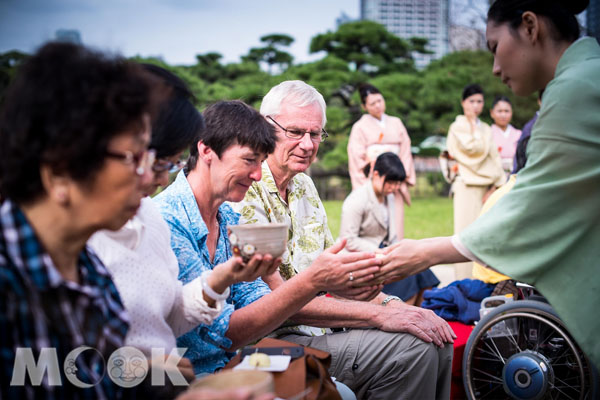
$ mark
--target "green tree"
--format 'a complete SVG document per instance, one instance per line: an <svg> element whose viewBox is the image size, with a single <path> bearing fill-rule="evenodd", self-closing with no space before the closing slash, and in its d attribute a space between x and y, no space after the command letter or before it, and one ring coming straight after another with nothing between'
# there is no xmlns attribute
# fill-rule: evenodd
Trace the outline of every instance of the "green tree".
<svg viewBox="0 0 600 400"><path fill-rule="evenodd" d="M210 52L208 53L196 55L197 63L189 69L193 74L206 81L212 83L222 78L224 71L224 67L220 61L223 57L220 53L214 52Z"/></svg>
<svg viewBox="0 0 600 400"><path fill-rule="evenodd" d="M257 63L263 62L267 64L270 73L273 73L273 65L279 65L280 70L284 70L292 64L293 60L293 56L285 51L281 50L281 47L289 47L294 42L294 38L285 34L271 34L260 37L260 41L266 45L263 47L251 48L246 56L241 57L243 61L249 61Z"/></svg>
<svg viewBox="0 0 600 400"><path fill-rule="evenodd" d="M372 21L365 20L343 24L335 31L316 35L310 42L310 53L324 51L328 54L333 55L353 65L356 70L365 72L375 76L383 67L387 71L409 71L415 69L411 53L415 51L424 51L424 45L422 40L415 40L407 41L391 33L382 25Z"/></svg>
<svg viewBox="0 0 600 400"><path fill-rule="evenodd" d="M10 83L14 77L18 68L29 56L26 54L16 50L13 50L5 53L0 54L0 105L4 96L4 94Z"/></svg>

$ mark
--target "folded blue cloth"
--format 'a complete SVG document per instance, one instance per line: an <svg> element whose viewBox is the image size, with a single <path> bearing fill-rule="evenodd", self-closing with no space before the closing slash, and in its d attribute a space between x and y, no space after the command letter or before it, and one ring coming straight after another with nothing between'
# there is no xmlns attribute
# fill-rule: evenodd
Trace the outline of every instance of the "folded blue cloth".
<svg viewBox="0 0 600 400"><path fill-rule="evenodd" d="M491 295L494 285L485 283L479 280L464 279L460 281L455 281L445 287L440 289L436 288L425 291L423 295L424 299L421 307L433 310L437 315L446 320L455 320L466 324L470 324L479 319L479 312L481 300Z"/></svg>

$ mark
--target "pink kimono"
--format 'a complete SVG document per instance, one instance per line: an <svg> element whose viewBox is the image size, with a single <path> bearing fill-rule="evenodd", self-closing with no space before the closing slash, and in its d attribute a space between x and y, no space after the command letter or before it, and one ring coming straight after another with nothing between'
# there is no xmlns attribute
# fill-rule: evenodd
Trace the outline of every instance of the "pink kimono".
<svg viewBox="0 0 600 400"><path fill-rule="evenodd" d="M521 131L509 124L505 132L500 127L495 124L492 124L491 129L493 137L502 161L503 170L511 172L513 165L513 161L516 151L518 141L521 136Z"/></svg>
<svg viewBox="0 0 600 400"><path fill-rule="evenodd" d="M401 186L399 192L395 194L396 226L397 237L401 240L404 236L404 203L410 204L410 195L407 186L412 186L417 182L411 150L411 140L403 124L399 118L383 114L383 125L375 118L368 114L364 114L352 127L348 145L349 172L353 190L365 184L368 179L364 174L363 169L369 163L373 163L379 154L389 151L396 153L402 162L406 172L406 180Z"/></svg>

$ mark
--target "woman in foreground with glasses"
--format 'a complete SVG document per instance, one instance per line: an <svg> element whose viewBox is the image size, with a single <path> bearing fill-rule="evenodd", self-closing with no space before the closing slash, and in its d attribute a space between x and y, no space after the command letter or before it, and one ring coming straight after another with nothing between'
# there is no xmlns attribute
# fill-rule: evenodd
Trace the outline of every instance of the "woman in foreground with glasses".
<svg viewBox="0 0 600 400"><path fill-rule="evenodd" d="M90 239L89 244L97 253L112 275L130 317L131 326L126 338L126 344L140 350L149 358L158 352L167 356L176 348L176 338L201 324L210 325L213 319L221 313L224 301L229 295L229 286L240 281L252 281L265 272L267 265L253 259L244 265L241 257L233 257L225 263L218 265L211 273L199 277L184 285L178 279L179 269L178 262L172 250L169 229L150 198L145 197L137 214L119 231L100 231ZM169 173L179 171L186 163L180 160L184 151L196 144L204 124L203 118L192 102L193 96L183 81L167 70L153 65L144 65L145 69L162 81L171 91L168 101L162 106L158 117L153 121L150 148L156 155L151 174L142 184L145 195L149 196L168 184ZM177 367L188 380L194 379L193 368L188 359L182 359Z"/></svg>
<svg viewBox="0 0 600 400"><path fill-rule="evenodd" d="M367 166L371 172L377 156L385 152L392 152L398 155L406 172L406 178L394 195L396 232L398 239L404 238L404 204L410 206L411 200L408 188L415 185L416 178L411 150L411 141L406 129L400 119L386 114L386 106L384 97L377 88L369 84L363 84L358 87L361 101L361 107L367 112L352 127L347 148L348 152L349 171L353 191L367 183L368 177L364 172Z"/></svg>
<svg viewBox="0 0 600 400"><path fill-rule="evenodd" d="M140 184L152 158L146 150L150 139L150 120L156 97L155 82L140 66L118 58L111 58L72 44L52 43L44 46L22 66L6 94L0 114L0 193L3 200L0 213L0 398L119 398L123 389L104 374L105 364L112 352L123 345L128 326L126 313L110 275L95 255L86 248L86 241L97 229L120 229L137 211L144 194ZM36 361L49 351L56 355L57 366L36 386L35 371L29 370L30 380L24 370L28 351ZM63 368L70 353L83 345L95 350L74 357L75 374L67 374Z"/></svg>

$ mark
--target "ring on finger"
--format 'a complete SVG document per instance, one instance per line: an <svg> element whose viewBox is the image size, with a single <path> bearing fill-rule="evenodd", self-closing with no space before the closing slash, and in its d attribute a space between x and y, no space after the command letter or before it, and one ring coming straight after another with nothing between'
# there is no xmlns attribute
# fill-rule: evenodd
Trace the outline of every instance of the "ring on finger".
<svg viewBox="0 0 600 400"><path fill-rule="evenodd" d="M354 279L353 273L351 271L349 274L349 281L353 281Z"/></svg>

